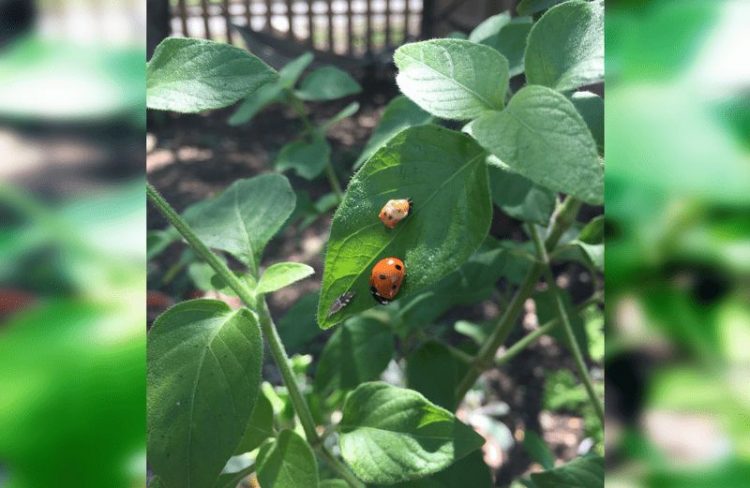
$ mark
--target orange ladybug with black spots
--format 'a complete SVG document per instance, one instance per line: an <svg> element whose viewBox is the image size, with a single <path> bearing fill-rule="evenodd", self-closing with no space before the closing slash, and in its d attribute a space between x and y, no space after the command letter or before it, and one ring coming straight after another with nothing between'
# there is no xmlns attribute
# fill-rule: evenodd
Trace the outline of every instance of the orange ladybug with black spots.
<svg viewBox="0 0 750 488"><path fill-rule="evenodd" d="M370 285L372 295L380 304L386 304L393 300L397 295L402 285L406 275L406 267L401 259L394 257L387 257L376 263L371 272Z"/></svg>

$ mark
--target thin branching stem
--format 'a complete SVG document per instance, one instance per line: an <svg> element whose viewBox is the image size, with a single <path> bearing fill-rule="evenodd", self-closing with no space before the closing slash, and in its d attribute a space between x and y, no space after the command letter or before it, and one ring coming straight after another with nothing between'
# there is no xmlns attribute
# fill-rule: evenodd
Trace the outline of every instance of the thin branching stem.
<svg viewBox="0 0 750 488"><path fill-rule="evenodd" d="M335 458L323 444L316 431L316 426L308 405L296 381L286 352L275 325L271 317L265 300L262 296L258 297L232 272L224 262L203 243L186 222L151 184L147 182L147 195L151 202L184 238L197 255L204 259L250 309L258 315L261 329L266 339L275 362L280 371L284 384L288 390L291 402L303 428L308 442L326 459L332 468L354 488L365 488L348 467Z"/></svg>
<svg viewBox="0 0 750 488"><path fill-rule="evenodd" d="M544 268L543 263L535 262L531 267L521 285L517 290L492 332L474 359L474 364L467 372L456 389L457 398L460 402L479 377L483 371L492 366L496 352L506 339L515 325L527 298L532 294ZM547 239L545 245L547 250L553 249L562 235L573 223L581 205L580 201L570 197L566 197L562 204L558 207L552 217Z"/></svg>
<svg viewBox="0 0 750 488"><path fill-rule="evenodd" d="M305 109L303 101L291 90L287 90L287 94L290 105L300 118L302 121L306 132L312 137L315 135L316 129L312 123ZM343 199L344 193L337 177L331 160L330 159L326 162L325 171L331 188L336 195L340 203Z"/></svg>
<svg viewBox="0 0 750 488"><path fill-rule="evenodd" d="M538 231L534 225L529 225L528 228L533 241L537 250L538 255L544 266L544 274L549 288L554 297L558 315L575 361L576 367L594 408L602 423L604 422L604 411L603 406L596 393L581 351L575 336L573 330L560 290L557 285L551 269L548 253L545 245L540 236Z"/></svg>
<svg viewBox="0 0 750 488"><path fill-rule="evenodd" d="M499 366L507 363L516 356L528 346L534 342L543 335L547 334L553 329L559 325L560 321L560 317L555 317L545 323L519 340L506 350L503 355L495 359L495 365ZM578 313L590 306L601 301L601 295L595 292L590 298L574 307L574 311Z"/></svg>

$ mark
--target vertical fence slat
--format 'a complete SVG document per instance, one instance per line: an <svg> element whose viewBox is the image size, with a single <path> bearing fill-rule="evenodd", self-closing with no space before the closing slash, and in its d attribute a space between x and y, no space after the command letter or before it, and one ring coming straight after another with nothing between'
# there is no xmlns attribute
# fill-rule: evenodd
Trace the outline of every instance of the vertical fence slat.
<svg viewBox="0 0 750 488"><path fill-rule="evenodd" d="M272 7L273 1L271 0L266 0L266 28L270 33L272 30ZM252 0L248 0L249 2Z"/></svg>
<svg viewBox="0 0 750 488"><path fill-rule="evenodd" d="M353 32L353 21L352 0L347 0L347 54L352 55L354 51Z"/></svg>
<svg viewBox="0 0 750 488"><path fill-rule="evenodd" d="M334 52L334 40L333 17L333 7L332 0L327 0L327 29L328 27L327 36L327 42L329 52Z"/></svg>
<svg viewBox="0 0 750 488"><path fill-rule="evenodd" d="M187 18L186 0L178 0L178 6L182 29L182 35L189 38Z"/></svg>
<svg viewBox="0 0 750 488"><path fill-rule="evenodd" d="M223 0L223 7L225 19L226 30L226 34L228 43L233 44L233 31L232 22L230 10L230 5L229 0Z"/></svg>
<svg viewBox="0 0 750 488"><path fill-rule="evenodd" d="M204 28L204 37L207 39L212 39L210 28L208 0L201 0L201 5L202 13Z"/></svg>
<svg viewBox="0 0 750 488"><path fill-rule="evenodd" d="M314 34L315 26L313 12L312 8L313 6L313 0L307 0L307 15L308 33L308 37L307 42L310 48L315 48L314 41Z"/></svg>
<svg viewBox="0 0 750 488"><path fill-rule="evenodd" d="M411 15L410 0L404 0L404 38L401 42L407 42L410 38L410 29Z"/></svg>
<svg viewBox="0 0 750 488"><path fill-rule="evenodd" d="M248 28L252 28L252 0L244 0L245 11L245 15Z"/></svg>
<svg viewBox="0 0 750 488"><path fill-rule="evenodd" d="M433 33L433 25L435 14L435 4L434 0L422 0L422 16L419 36L424 39L428 39L432 37Z"/></svg>
<svg viewBox="0 0 750 488"><path fill-rule="evenodd" d="M294 40L295 36L293 30L293 0L286 0L286 14L288 22L288 29L287 36L290 40Z"/></svg>
<svg viewBox="0 0 750 488"><path fill-rule="evenodd" d="M373 54L372 53L372 0L366 0L366 34L365 32L366 40L366 51L367 55Z"/></svg>
<svg viewBox="0 0 750 488"><path fill-rule="evenodd" d="M390 0L385 0L385 48L388 49L392 46L391 32L391 18L392 16Z"/></svg>

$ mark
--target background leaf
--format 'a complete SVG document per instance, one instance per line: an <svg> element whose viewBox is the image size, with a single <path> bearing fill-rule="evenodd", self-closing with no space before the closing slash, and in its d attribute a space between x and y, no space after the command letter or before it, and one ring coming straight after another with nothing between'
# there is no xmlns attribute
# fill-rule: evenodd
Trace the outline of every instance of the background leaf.
<svg viewBox="0 0 750 488"><path fill-rule="evenodd" d="M315 390L326 396L334 392L354 389L358 385L363 382L377 379L387 366L394 354L393 336L389 328L381 321L371 317L361 316L347 320L329 339L321 355L315 379Z"/></svg>
<svg viewBox="0 0 750 488"><path fill-rule="evenodd" d="M543 85L562 91L572 90L582 86L604 81L604 8L600 1L571 0L548 10L532 28L529 34L525 58L526 79L529 84Z"/></svg>
<svg viewBox="0 0 750 488"><path fill-rule="evenodd" d="M361 86L346 72L332 66L324 66L313 71L303 80L296 94L303 100L312 101L323 101L334 100L361 92Z"/></svg>
<svg viewBox="0 0 750 488"><path fill-rule="evenodd" d="M319 488L349 488L349 484L346 481L338 479L330 479L326 480L320 481Z"/></svg>
<svg viewBox="0 0 750 488"><path fill-rule="evenodd" d="M258 89L264 84L277 78L276 72L256 57L244 50L224 43L188 38L167 38L160 43L147 66L147 107L153 109L192 113L228 106Z"/></svg>
<svg viewBox="0 0 750 488"><path fill-rule="evenodd" d="M457 120L465 120L474 118L489 110L500 110L504 105L504 99L508 84L508 61L493 48L465 40L451 39L437 39L407 44L398 48L394 54L394 60L399 71L396 80L402 92L429 113L442 118Z"/></svg>
<svg viewBox="0 0 750 488"><path fill-rule="evenodd" d="M255 115L266 107L281 100L281 94L283 89L277 81L265 84L253 93L247 96L228 120L229 126L236 126L248 123Z"/></svg>
<svg viewBox="0 0 750 488"><path fill-rule="evenodd" d="M593 93L586 91L580 91L574 93L571 98L571 101L588 126L593 138L596 142L599 153L603 155L604 147L604 102L601 97Z"/></svg>
<svg viewBox="0 0 750 488"><path fill-rule="evenodd" d="M531 481L539 488L599 488L604 486L604 463L603 458L596 456L577 458L570 462L564 465L554 469L540 473L531 473Z"/></svg>
<svg viewBox="0 0 750 488"><path fill-rule="evenodd" d="M408 296L433 283L459 266L476 250L487 234L491 216L491 208L483 150L470 139L459 133L430 125L407 129L392 139L365 164L350 182L344 199L334 216L327 252L318 316L320 327L327 328L377 304L370 295L369 280L372 266L380 259L394 255L404 260L407 275L398 296ZM381 208L390 198L413 198L414 208L411 214L394 229L387 229L377 217ZM349 290L356 294L348 306L329 319L328 315L332 302Z"/></svg>
<svg viewBox="0 0 750 488"><path fill-rule="evenodd" d="M262 356L262 339L255 316L247 309L231 310L223 301L201 299L184 302L173 307L156 319L148 337L148 463L166 486L212 486L240 440L253 409L259 391Z"/></svg>
<svg viewBox="0 0 750 488"><path fill-rule="evenodd" d="M308 265L303 263L287 262L276 263L268 267L263 273L256 288L256 293L269 293L285 287L314 274L314 269Z"/></svg>
<svg viewBox="0 0 750 488"><path fill-rule="evenodd" d="M488 114L472 122L467 129L485 148L491 151L508 167L538 184L553 190L570 194L588 203L597 204L603 202L603 169L597 152L596 145L587 126L570 101L560 94L548 88L530 85L523 88L514 96L505 111Z"/></svg>
<svg viewBox="0 0 750 488"><path fill-rule="evenodd" d="M279 333L286 348L290 353L298 352L314 338L322 333L321 329L317 325L315 317L319 296L319 292L311 292L301 297L289 308L284 316L279 320L278 325Z"/></svg>
<svg viewBox="0 0 750 488"><path fill-rule="evenodd" d="M323 123L320 130L324 133L328 131L332 127L345 119L354 115L358 111L360 106L358 102L352 102L342 109L332 117L328 120Z"/></svg>
<svg viewBox="0 0 750 488"><path fill-rule="evenodd" d="M318 470L316 461L312 450L306 441L292 430L283 430L276 440L262 447L257 459L257 466L258 480L261 487L286 488L318 488Z"/></svg>
<svg viewBox="0 0 750 488"><path fill-rule="evenodd" d="M298 175L306 179L311 180L321 174L330 160L331 152L330 146L324 137L319 134L314 134L310 140L307 139L294 141L285 145L280 151L274 164L278 171L284 171L292 168Z"/></svg>
<svg viewBox="0 0 750 488"><path fill-rule="evenodd" d="M363 383L348 396L344 407L341 425L340 444L342 455L357 476L367 483L391 484L419 478L438 472L477 449L484 443L483 438L458 420L448 411L432 404L416 391L396 387L380 382Z"/></svg>
<svg viewBox="0 0 750 488"><path fill-rule="evenodd" d="M279 82L282 87L289 89L293 88L304 71L312 62L314 59L313 53L306 52L288 63L281 69L279 71Z"/></svg>
<svg viewBox="0 0 750 488"><path fill-rule="evenodd" d="M267 174L248 179L238 180L216 197L198 203L185 210L184 217L205 244L216 249L227 251L245 263L253 262L259 259L266 244L281 227L293 211L295 204L295 196L288 181L283 175Z"/></svg>
<svg viewBox="0 0 750 488"><path fill-rule="evenodd" d="M524 72L524 56L528 34L532 25L532 19L528 17L521 17L511 18L509 13L503 12L487 19L478 25L470 34L469 40L492 47L502 54L508 61L510 77Z"/></svg>
<svg viewBox="0 0 750 488"><path fill-rule="evenodd" d="M437 473L425 478L389 486L396 488L452 488L456 487L479 488L491 488L493 484L492 474L488 466L485 464L481 450L477 450L465 457L457 461L447 468Z"/></svg>
<svg viewBox="0 0 750 488"><path fill-rule="evenodd" d="M490 183L493 202L509 216L527 222L532 222L542 224L547 224L556 204L556 196L554 192L535 184L526 178L520 175L495 166L489 166Z"/></svg>
<svg viewBox="0 0 750 488"><path fill-rule="evenodd" d="M409 127L427 124L435 120L434 118L405 96L399 95L392 99L386 106L381 117L379 122L354 165L355 169L359 167L386 142L402 130Z"/></svg>
<svg viewBox="0 0 750 488"><path fill-rule="evenodd" d="M264 440L274 435L274 429L273 425L274 415L273 407L267 397L260 391L241 440L233 453L240 454L252 451L261 445Z"/></svg>
<svg viewBox="0 0 750 488"><path fill-rule="evenodd" d="M456 407L456 400L455 389L467 367L459 361L445 346L435 341L430 341L423 344L407 357L407 380L409 388L420 392L431 402L450 411L454 411Z"/></svg>
<svg viewBox="0 0 750 488"><path fill-rule="evenodd" d="M516 8L518 15L530 15L547 9L557 4L561 3L566 0L521 0L518 4Z"/></svg>
<svg viewBox="0 0 750 488"><path fill-rule="evenodd" d="M533 459L539 463L544 469L554 469L555 457L541 436L535 432L527 429L524 433L523 445L525 449Z"/></svg>

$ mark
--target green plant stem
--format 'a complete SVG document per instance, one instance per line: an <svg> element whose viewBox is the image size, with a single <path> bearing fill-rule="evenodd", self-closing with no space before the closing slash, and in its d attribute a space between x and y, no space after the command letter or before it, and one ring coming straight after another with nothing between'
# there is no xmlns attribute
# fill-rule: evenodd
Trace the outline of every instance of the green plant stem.
<svg viewBox="0 0 750 488"><path fill-rule="evenodd" d="M545 244L542 240L537 230L533 225L529 225L528 227L538 253L539 257L544 265L544 273L546 280L551 292L554 296L558 315L574 358L579 375L586 389L593 406L602 423L604 422L604 411L603 406L595 392L592 381L590 377L577 341L574 334L559 288L558 288L550 266L549 258Z"/></svg>
<svg viewBox="0 0 750 488"><path fill-rule="evenodd" d="M211 266L250 309L257 311L262 330L289 394L293 407L299 418L308 441L330 464L353 488L363 488L364 486L345 465L336 459L322 443L316 431L316 426L308 405L297 384L285 350L264 298L254 296L253 292L204 244L182 218L150 183L147 183L147 192L148 198L185 239L195 252Z"/></svg>
<svg viewBox="0 0 750 488"><path fill-rule="evenodd" d="M315 134L316 130L305 110L303 101L298 97L297 97L292 90L287 90L287 94L290 105L300 118L302 121L305 128L305 131L311 135ZM337 195L339 203L343 200L343 191L334 169L331 161L329 159L325 167L326 175L332 190Z"/></svg>
<svg viewBox="0 0 750 488"><path fill-rule="evenodd" d="M519 287L490 335L475 357L473 365L468 371L457 387L457 399L460 401L474 384L482 372L492 366L497 349L507 338L521 313L525 301L533 292L536 284L544 269L543 263L535 262ZM582 202L567 196L562 204L558 207L552 217L547 239L545 243L546 249L554 249L562 234L573 224Z"/></svg>
<svg viewBox="0 0 750 488"><path fill-rule="evenodd" d="M501 357L495 359L495 365L499 366L507 363L527 347L543 335L548 333L560 323L560 317L555 317L539 327L519 340L510 347L506 351ZM578 313L591 305L601 301L601 295L596 293L588 299L574 307L574 311Z"/></svg>

